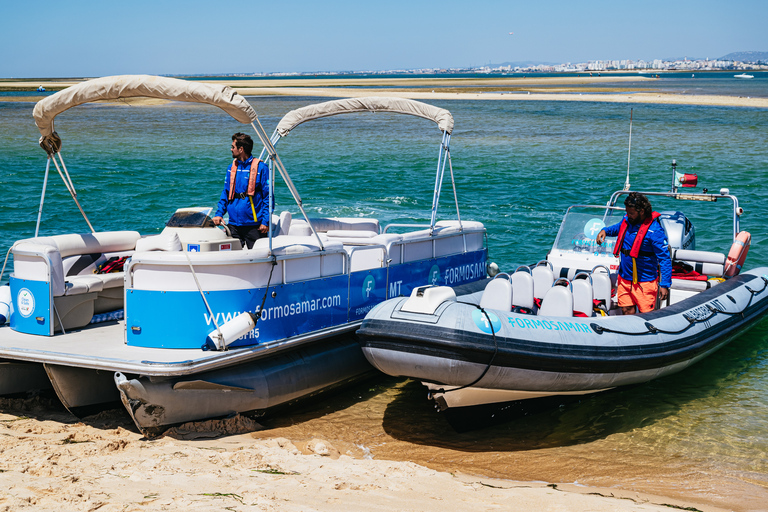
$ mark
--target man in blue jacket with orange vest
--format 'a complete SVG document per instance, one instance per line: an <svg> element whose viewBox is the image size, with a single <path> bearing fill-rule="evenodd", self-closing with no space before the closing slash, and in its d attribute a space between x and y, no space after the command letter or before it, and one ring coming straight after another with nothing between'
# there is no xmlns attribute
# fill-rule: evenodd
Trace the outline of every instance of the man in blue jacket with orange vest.
<svg viewBox="0 0 768 512"><path fill-rule="evenodd" d="M636 313L636 307L642 313L652 311L655 307L657 296L664 300L668 297L671 284L672 267L668 241L663 228L658 220L659 214L653 211L649 200L641 193L631 192L625 200L626 214L620 223L603 228L595 240L600 246L607 236L618 236L614 252L620 259L617 288L617 300L625 315Z"/></svg>
<svg viewBox="0 0 768 512"><path fill-rule="evenodd" d="M240 239L241 243L251 249L255 241L268 233L269 203L269 172L267 164L251 156L253 145L252 137L242 133L237 133L232 136L232 149L233 164L228 168L224 187L213 222L217 225L222 224L224 213L229 213L229 226L233 236Z"/></svg>

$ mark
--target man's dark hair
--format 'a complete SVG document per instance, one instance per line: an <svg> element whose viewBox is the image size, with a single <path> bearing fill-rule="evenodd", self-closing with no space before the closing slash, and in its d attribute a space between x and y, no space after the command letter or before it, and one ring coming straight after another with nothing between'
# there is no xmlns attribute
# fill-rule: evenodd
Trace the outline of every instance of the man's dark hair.
<svg viewBox="0 0 768 512"><path fill-rule="evenodd" d="M232 137L232 141L235 142L236 146L244 149L246 154L249 156L252 154L253 145L253 141L249 135L243 133L237 132Z"/></svg>
<svg viewBox="0 0 768 512"><path fill-rule="evenodd" d="M652 211L652 207L650 202L646 196L641 193L637 192L631 192L627 197L624 202L625 207L631 207L635 209L642 214L643 218L646 218L651 215Z"/></svg>

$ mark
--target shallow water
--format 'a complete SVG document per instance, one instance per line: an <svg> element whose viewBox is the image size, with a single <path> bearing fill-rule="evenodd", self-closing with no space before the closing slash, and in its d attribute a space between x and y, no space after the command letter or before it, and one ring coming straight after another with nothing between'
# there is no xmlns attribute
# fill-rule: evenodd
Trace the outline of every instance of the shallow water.
<svg viewBox="0 0 768 512"><path fill-rule="evenodd" d="M571 481L593 485L615 485L664 494L678 494L741 509L758 509L768 498L768 328L765 321L711 357L677 375L632 388L591 397L481 430L458 435L426 399L426 389L416 382L377 378L308 407L265 422L274 429L263 434L296 438L323 436L358 455L411 460L433 467L522 480ZM489 257L506 269L542 259L553 242L564 209L571 204L601 204L625 182L630 106L596 103L454 101L433 103L451 110L457 122L451 147L462 218L483 221L488 229ZM250 131L213 107L174 104L158 107L94 105L75 108L57 117L56 128L64 140L63 155L82 204L97 230L134 229L146 234L159 232L176 207L214 205L220 193L233 131ZM311 215L374 216L388 222L423 222L428 219L440 133L431 122L378 113L332 118L302 125L277 146ZM754 236L747 268L768 262L765 219L768 111L722 107L634 105L631 168L632 189L669 189L671 159L677 159L679 171L699 173L699 187L729 187L746 211L741 226ZM45 160L31 116L32 103L0 103L0 251L3 257L13 241L34 234ZM658 209L685 209L694 218L699 249L726 250L732 239L728 204L653 204ZM42 218L41 235L88 229L53 168ZM311 98L251 98L269 133L285 112L316 101ZM440 206L443 218L456 214L447 177ZM277 189L278 208L298 212L284 186Z"/></svg>
<svg viewBox="0 0 768 512"><path fill-rule="evenodd" d="M256 434L260 437L284 436L298 443L315 437L330 440L341 452L357 456L411 461L440 470L509 479L554 482L576 482L584 485L630 489L708 503L735 510L763 510L768 499L768 464L764 432L768 431L767 403L764 388L768 372L768 326L765 322L712 356L682 373L639 386L600 394L514 418L501 424L457 434L444 414L435 412L423 385L410 380L379 377L316 403L262 421L268 429Z"/></svg>

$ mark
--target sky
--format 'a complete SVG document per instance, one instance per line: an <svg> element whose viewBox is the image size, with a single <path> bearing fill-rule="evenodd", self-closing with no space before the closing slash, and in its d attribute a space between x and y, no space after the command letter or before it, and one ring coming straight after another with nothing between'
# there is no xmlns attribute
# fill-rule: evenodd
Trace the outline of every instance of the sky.
<svg viewBox="0 0 768 512"><path fill-rule="evenodd" d="M255 0L240 2L137 0L130 2L75 0L0 1L0 78L90 77L120 74L208 74L380 70L471 67L508 62L576 63L597 60L691 58L717 58L736 51L768 51L768 1L764 0L624 0L428 1L424 0L346 1Z"/></svg>

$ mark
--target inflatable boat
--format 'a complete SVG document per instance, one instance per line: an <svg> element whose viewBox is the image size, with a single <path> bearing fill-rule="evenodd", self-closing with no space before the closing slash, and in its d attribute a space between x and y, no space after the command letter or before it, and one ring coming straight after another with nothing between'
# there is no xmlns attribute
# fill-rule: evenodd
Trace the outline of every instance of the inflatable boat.
<svg viewBox="0 0 768 512"><path fill-rule="evenodd" d="M416 288L409 296L391 299L380 304L367 315L358 334L366 358L375 367L388 375L409 377L423 382L439 410L520 404L524 400L585 395L644 382L681 371L719 349L763 318L768 308L768 267L741 270L749 248L750 234L740 230L741 210L737 198L724 188L718 194L681 192L678 179L671 192L646 192L653 203L690 204L693 208L730 201L728 231L721 239L728 252L706 251L697 248L693 222L681 210L662 211L660 219L670 243L674 272L669 298L650 312L623 316L614 299L618 259L613 254L615 237L598 246L595 239L603 227L617 223L625 211L615 204L629 190L616 191L606 206L579 205L568 208L552 248L542 262L461 287L427 286Z"/></svg>
<svg viewBox="0 0 768 512"><path fill-rule="evenodd" d="M151 435L179 423L245 412L259 413L339 385L373 372L352 335L368 311L381 301L429 283L446 268L471 269L456 277L456 285L484 278L487 254L483 224L460 219L457 204L456 220L437 220L437 209L454 121L449 111L415 101L387 98L356 98L311 105L287 113L269 138L251 105L231 88L144 75L107 77L83 82L39 101L33 113L41 135L40 144L48 156L35 236L13 243L13 271L8 285L0 288L0 327L0 396L52 386L62 403L76 415L121 400L141 431ZM270 186L269 234L249 249L212 223L211 208L179 208L158 235L144 236L133 230L97 232L86 215L60 152L61 139L53 129L54 118L68 109L87 102L138 96L216 105L240 123L252 126L264 148L259 158L268 163L270 184L279 175L297 204L295 211L272 212L274 186ZM380 111L416 116L433 121L442 133L430 219L420 224L382 224L375 218L310 218L289 173L274 148L278 141L304 122L337 114ZM47 180L52 161L91 231L38 236Z"/></svg>

